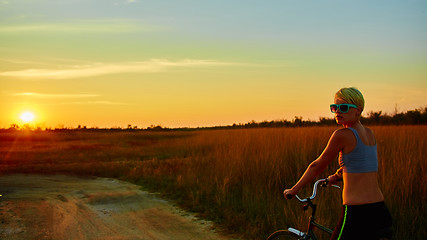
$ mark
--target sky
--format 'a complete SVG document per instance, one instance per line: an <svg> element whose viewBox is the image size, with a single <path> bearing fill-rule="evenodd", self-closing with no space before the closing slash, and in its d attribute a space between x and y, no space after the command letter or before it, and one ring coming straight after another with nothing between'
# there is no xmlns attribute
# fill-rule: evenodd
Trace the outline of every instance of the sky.
<svg viewBox="0 0 427 240"><path fill-rule="evenodd" d="M168 127L202 127L246 123L252 121L292 120L296 116L315 121L322 117L333 117L329 109L335 93L342 87L356 86L363 94L366 100L364 115L376 110L392 114L427 107L427 0L227 0L0 0L0 128L7 128L12 124L24 124L20 117L24 111L33 112L34 118L29 124L45 127L126 127L130 125L144 128L153 125Z"/></svg>

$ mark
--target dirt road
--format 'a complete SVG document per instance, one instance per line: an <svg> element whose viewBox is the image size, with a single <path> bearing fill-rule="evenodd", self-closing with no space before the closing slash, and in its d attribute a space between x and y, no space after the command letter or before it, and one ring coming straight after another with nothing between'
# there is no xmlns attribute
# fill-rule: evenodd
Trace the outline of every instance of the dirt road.
<svg viewBox="0 0 427 240"><path fill-rule="evenodd" d="M200 239L218 239L223 240L230 239L216 233L209 222L203 221L175 207L170 203L159 198L154 194L142 191L135 185L125 182L112 179L100 178L86 178L63 176L13 175L0 176L0 233L0 239L7 240L35 239L39 240L46 239L59 240L72 239L111 240L156 239L160 240L169 239L179 240Z"/></svg>

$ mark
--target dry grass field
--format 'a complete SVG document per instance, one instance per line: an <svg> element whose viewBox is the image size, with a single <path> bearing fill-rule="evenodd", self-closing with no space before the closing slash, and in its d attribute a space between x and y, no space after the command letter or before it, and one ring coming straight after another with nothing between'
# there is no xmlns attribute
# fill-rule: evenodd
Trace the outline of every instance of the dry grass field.
<svg viewBox="0 0 427 240"><path fill-rule="evenodd" d="M147 131L83 131L71 130L67 131L13 132L0 132L0 174L19 173L86 175L117 178L139 184L145 188L163 193L165 197L174 199L182 206L218 223L226 229L245 234L248 239L264 239L272 231L292 225L304 229L308 220L299 203L295 200L285 201L282 195L283 189L295 183L310 162L318 156L326 145L329 137L336 128L332 127L308 127L304 128L267 128L232 130L176 131L161 132ZM395 239L426 239L426 213L427 179L424 173L427 169L427 126L372 126L377 138L379 161L379 180L394 221ZM340 190L332 188L321 188L316 199L319 205L318 220L328 226L334 227L340 211ZM321 177L325 177L334 172L338 165L335 161ZM312 191L310 186L300 193L307 195Z"/></svg>

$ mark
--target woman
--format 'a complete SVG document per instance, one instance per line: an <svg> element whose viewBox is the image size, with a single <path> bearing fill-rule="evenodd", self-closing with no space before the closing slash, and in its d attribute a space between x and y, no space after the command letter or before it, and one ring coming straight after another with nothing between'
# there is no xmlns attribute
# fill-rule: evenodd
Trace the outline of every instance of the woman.
<svg viewBox="0 0 427 240"><path fill-rule="evenodd" d="M298 182L290 189L284 191L285 196L293 196L297 194L300 189L309 183L326 169L329 163L335 159L338 154L340 167L334 175L329 176L329 181L331 185L339 180L343 180L344 185L342 195L343 205L341 218L333 234L331 239L379 239L379 237L374 237L380 229L390 228L392 223L391 217L384 203L384 198L378 184L377 178L378 166L376 140L372 130L362 125L360 121L361 114L364 108L364 100L363 96L359 90L355 88L342 88L335 95L334 104L330 105L332 111L335 115L336 122L345 128L337 130L332 134L326 147L320 156L310 164L305 172Z"/></svg>

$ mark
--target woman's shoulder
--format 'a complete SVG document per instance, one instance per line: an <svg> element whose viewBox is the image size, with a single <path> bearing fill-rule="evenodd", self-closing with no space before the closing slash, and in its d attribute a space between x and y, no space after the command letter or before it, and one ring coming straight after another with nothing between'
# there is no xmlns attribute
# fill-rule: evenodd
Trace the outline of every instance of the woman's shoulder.
<svg viewBox="0 0 427 240"><path fill-rule="evenodd" d="M363 126L367 134L368 134L373 136L374 134L373 130L371 128L364 126Z"/></svg>
<svg viewBox="0 0 427 240"><path fill-rule="evenodd" d="M348 128L342 128L335 130L333 134L332 133L332 137L337 138L344 140L354 139L354 135L355 136L352 130Z"/></svg>
<svg viewBox="0 0 427 240"><path fill-rule="evenodd" d="M343 135L347 135L352 134L352 130L349 128L340 128L336 130L335 129L334 134Z"/></svg>

